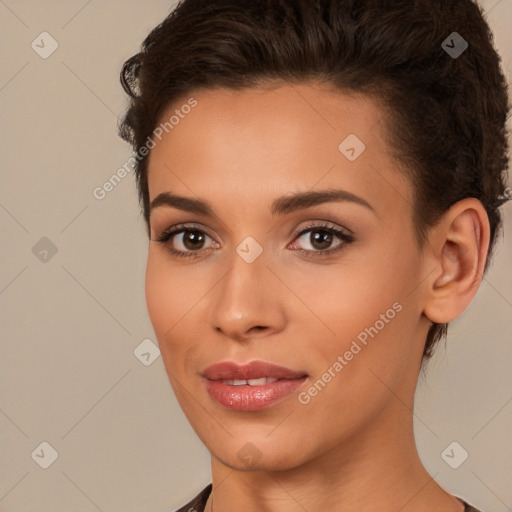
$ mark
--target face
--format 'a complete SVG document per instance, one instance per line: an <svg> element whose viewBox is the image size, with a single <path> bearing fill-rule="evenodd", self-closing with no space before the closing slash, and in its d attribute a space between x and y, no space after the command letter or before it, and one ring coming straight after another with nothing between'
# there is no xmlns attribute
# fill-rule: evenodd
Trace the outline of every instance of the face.
<svg viewBox="0 0 512 512"><path fill-rule="evenodd" d="M385 141L383 113L375 102L362 95L348 95L320 85L304 84L241 90L200 90L191 95L197 103L151 150L148 175L150 200L153 204L150 219L151 238L146 271L146 297L148 309L174 393L192 426L215 458L236 469L287 469L297 467L323 455L383 442L388 432L410 420L412 400L428 326L422 311L421 281L429 273L414 236L411 186L392 157ZM176 103L161 119L168 119L181 104Z"/></svg>

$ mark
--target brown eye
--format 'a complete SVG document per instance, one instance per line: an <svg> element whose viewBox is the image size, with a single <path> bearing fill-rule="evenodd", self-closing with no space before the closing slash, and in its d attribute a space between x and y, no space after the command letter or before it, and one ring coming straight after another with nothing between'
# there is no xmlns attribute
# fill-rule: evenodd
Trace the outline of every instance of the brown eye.
<svg viewBox="0 0 512 512"><path fill-rule="evenodd" d="M341 244L344 240L344 235L340 233L339 235L333 232L332 229L320 228L311 228L301 233L301 234L297 239L297 241L302 241L300 245L302 250L311 251L324 251L332 248L336 238L339 240L334 246L335 247Z"/></svg>
<svg viewBox="0 0 512 512"><path fill-rule="evenodd" d="M292 249L299 251L308 256L320 256L329 255L341 249L355 240L354 236L339 229L326 225L309 225L298 233L292 246Z"/></svg>
<svg viewBox="0 0 512 512"><path fill-rule="evenodd" d="M210 236L201 229L193 227L176 226L164 232L153 240L166 246L170 253L177 256L200 256L205 250L219 246ZM208 238L210 241L208 244Z"/></svg>
<svg viewBox="0 0 512 512"><path fill-rule="evenodd" d="M182 243L186 249L191 250L197 250L201 249L204 244L205 240L205 236L203 232L196 230L187 230L183 232L183 236Z"/></svg>
<svg viewBox="0 0 512 512"><path fill-rule="evenodd" d="M310 231L310 244L316 249L321 250L328 249L332 243L333 239L333 234L323 230Z"/></svg>

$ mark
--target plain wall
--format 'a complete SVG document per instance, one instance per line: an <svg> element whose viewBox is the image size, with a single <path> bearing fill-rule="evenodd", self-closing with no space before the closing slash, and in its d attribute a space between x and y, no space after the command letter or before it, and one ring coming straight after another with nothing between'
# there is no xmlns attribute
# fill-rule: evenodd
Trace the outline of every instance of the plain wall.
<svg viewBox="0 0 512 512"><path fill-rule="evenodd" d="M136 52L145 35L168 14L174 2L160 0L132 1L111 0L75 1L0 1L0 47L1 163L0 212L2 259L0 274L1 341L0 366L0 512L115 512L170 511L185 503L210 481L209 456L186 421L174 398L160 357L147 367L136 358L133 351L145 339L156 341L145 309L144 274L147 240L139 212L133 176L128 174L102 201L94 197L93 190L107 181L130 157L130 147L117 136L117 124L128 102L118 80L122 62ZM497 256L477 296L465 314L451 325L445 350L441 345L418 386L415 425L420 454L428 470L447 490L467 499L485 512L504 512L512 509L512 371L512 286L510 274L512 258L512 203L505 204L505 238L499 243ZM509 81L512 74L512 1L486 0L484 4ZM440 456L442 451L455 440L470 454L458 469L451 469ZM48 442L58 453L58 459L45 470L36 463L41 443ZM49 50L49 38L42 44L38 35L45 30L58 42L58 49L45 60L31 47L32 40Z"/></svg>

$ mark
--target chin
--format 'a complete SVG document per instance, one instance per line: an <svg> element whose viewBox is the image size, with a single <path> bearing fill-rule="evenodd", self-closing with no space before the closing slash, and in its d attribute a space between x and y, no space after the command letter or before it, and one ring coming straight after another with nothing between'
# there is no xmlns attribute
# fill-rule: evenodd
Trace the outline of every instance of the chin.
<svg viewBox="0 0 512 512"><path fill-rule="evenodd" d="M237 471L283 471L295 468L305 463L307 459L307 453L303 448L299 449L296 447L302 445L289 436L286 440L279 438L270 440L264 436L244 436L242 437L227 437L223 443L219 443L218 439L209 441L205 443L212 456L219 460L225 465Z"/></svg>

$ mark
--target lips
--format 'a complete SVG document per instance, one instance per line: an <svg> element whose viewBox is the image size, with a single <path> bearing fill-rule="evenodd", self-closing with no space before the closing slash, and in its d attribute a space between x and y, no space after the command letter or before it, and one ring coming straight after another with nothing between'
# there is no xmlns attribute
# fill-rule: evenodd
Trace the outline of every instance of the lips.
<svg viewBox="0 0 512 512"><path fill-rule="evenodd" d="M286 379L295 379L303 377L306 373L293 371L285 367L258 361L254 361L244 365L240 365L230 362L224 362L212 365L206 368L202 374L209 380L233 380L235 379L244 380L265 378Z"/></svg>
<svg viewBox="0 0 512 512"><path fill-rule="evenodd" d="M206 388L211 397L217 402L228 409L245 412L261 410L269 407L287 396L300 387L307 378L307 374L303 372L297 372L285 367L258 361L254 361L244 365L240 365L230 362L224 362L209 366L202 373L206 383Z"/></svg>

